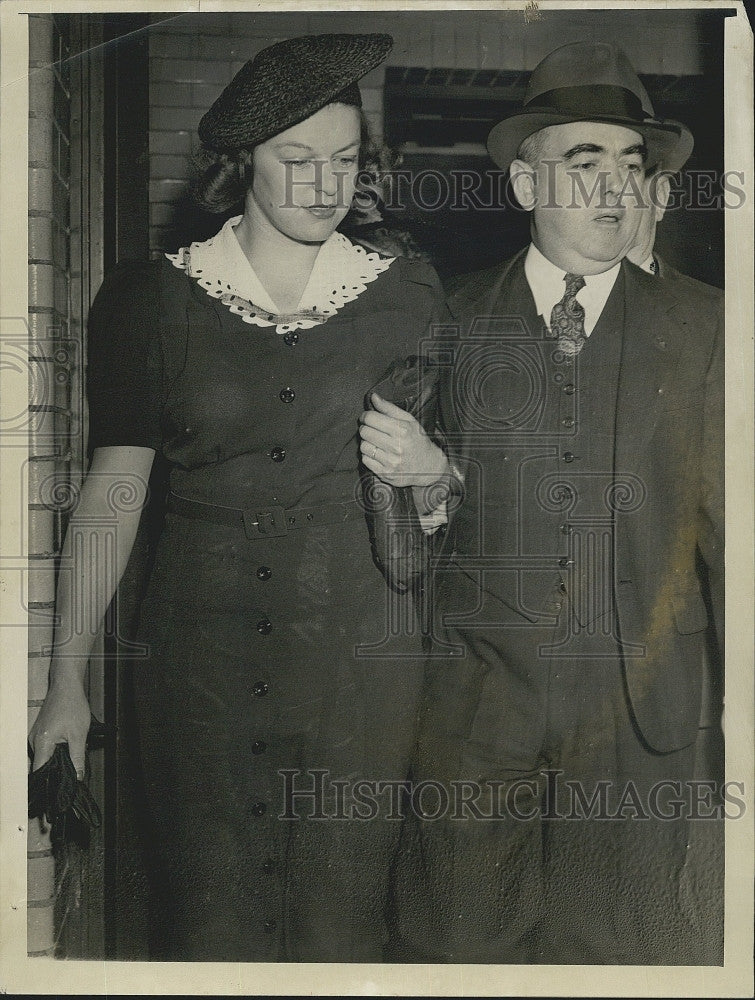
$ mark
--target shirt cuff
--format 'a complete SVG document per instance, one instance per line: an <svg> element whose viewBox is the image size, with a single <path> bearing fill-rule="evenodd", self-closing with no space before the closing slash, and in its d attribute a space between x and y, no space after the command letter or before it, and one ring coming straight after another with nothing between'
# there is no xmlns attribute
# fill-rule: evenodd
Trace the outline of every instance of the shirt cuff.
<svg viewBox="0 0 755 1000"><path fill-rule="evenodd" d="M418 515L420 525L423 532L429 535L433 534L442 526L448 523L447 501L443 501L437 508L428 514Z"/></svg>
<svg viewBox="0 0 755 1000"><path fill-rule="evenodd" d="M423 514L417 514L422 531L426 534L434 534L439 528L448 523L448 499L449 491L447 489L445 498L439 501L433 509ZM450 492L463 492L464 477L457 467L452 462L450 466L451 474L457 482L455 487L451 485Z"/></svg>

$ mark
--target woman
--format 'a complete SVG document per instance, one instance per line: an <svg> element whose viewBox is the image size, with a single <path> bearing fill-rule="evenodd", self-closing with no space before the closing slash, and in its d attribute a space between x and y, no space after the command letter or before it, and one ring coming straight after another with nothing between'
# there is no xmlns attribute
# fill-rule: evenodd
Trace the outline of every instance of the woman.
<svg viewBox="0 0 755 1000"><path fill-rule="evenodd" d="M156 852L168 897L166 959L372 961L381 959L383 900L398 827L385 800L368 823L358 780L399 781L406 775L421 669L418 638L408 602L396 603L371 558L364 507L357 501L360 477L357 421L366 394L396 359L411 355L444 308L437 277L427 265L368 252L336 232L354 198L362 135L358 79L383 61L392 43L386 35L323 35L278 42L246 64L199 123L208 164L198 190L204 203L219 210L243 202L243 214L230 219L216 236L148 265L119 269L105 281L90 314L89 390L93 462L66 542L77 581L89 571L69 538L96 518L117 519L117 576L129 557L154 457L159 452L171 469L166 518L141 614L138 637L147 653L135 666L135 697L141 758ZM32 732L36 769L48 758L56 742L66 741L80 771L89 714L82 681L91 641L80 635L53 659L49 693ZM446 461L412 421L400 454L381 453L379 440L362 446L372 472L423 469L404 483L419 486L434 480ZM69 576L60 580L58 599L62 635L75 614L101 618L116 586L100 576L75 601ZM113 501L122 485L131 487L131 505Z"/></svg>

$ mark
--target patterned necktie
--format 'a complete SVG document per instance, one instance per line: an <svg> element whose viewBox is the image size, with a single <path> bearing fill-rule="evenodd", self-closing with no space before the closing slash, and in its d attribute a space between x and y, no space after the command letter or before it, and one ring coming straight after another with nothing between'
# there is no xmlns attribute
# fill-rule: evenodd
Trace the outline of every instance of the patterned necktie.
<svg viewBox="0 0 755 1000"><path fill-rule="evenodd" d="M578 354L581 350L586 340L584 325L585 312L583 306L577 301L576 296L580 289L586 285L584 277L567 273L564 278L566 288L564 296L553 308L551 314L550 327L552 335L558 337L558 348L565 354L571 356Z"/></svg>

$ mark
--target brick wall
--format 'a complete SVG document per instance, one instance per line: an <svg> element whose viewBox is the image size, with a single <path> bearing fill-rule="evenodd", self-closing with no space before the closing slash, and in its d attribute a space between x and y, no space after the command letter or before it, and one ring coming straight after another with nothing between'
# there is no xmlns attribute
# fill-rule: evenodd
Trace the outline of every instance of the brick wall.
<svg viewBox="0 0 755 1000"><path fill-rule="evenodd" d="M29 176L29 321L31 342L32 382L41 389L31 397L28 526L29 555L29 654L28 687L29 724L33 723L46 692L50 658L44 650L51 645L55 579L55 557L61 548L60 523L51 507L52 483L65 476L69 433L71 366L75 362L66 349L69 313L69 262L68 242L70 155L70 90L66 71L68 52L65 24L50 15L29 15ZM55 921L56 901L64 899L61 890L69 875L68 859L61 859L56 872L47 829L36 819L29 822L27 947L30 954L51 954L55 949L56 931Z"/></svg>
<svg viewBox="0 0 755 1000"><path fill-rule="evenodd" d="M702 71L695 16L671 10L654 12L654 31L638 33L636 29L636 13L617 10L608 12L570 12L566 15L548 14L527 23L523 12L453 11L374 13L370 12L222 14L153 15L150 42L150 248L155 254L164 246L176 214L176 202L184 195L199 119L237 70L262 47L278 39L306 33L384 31L394 36L394 46L387 65L434 67L530 69L555 46L588 37L620 43L641 73L694 74ZM363 102L374 133L378 138L382 130L382 93L384 70L381 66L362 80Z"/></svg>
<svg viewBox="0 0 755 1000"><path fill-rule="evenodd" d="M99 19L51 15L29 15L29 321L32 363L28 481L29 620L28 713L31 726L46 694L52 642L56 568L72 500L85 472L85 420L83 359L85 355L84 317L102 276L102 66L102 31ZM102 957L101 844L94 836L89 852L67 843L53 854L46 825L34 820L29 822L27 940L29 954L74 957ZM103 802L102 761L93 758L89 782L97 800ZM96 715L103 717L96 669L89 674L89 698Z"/></svg>

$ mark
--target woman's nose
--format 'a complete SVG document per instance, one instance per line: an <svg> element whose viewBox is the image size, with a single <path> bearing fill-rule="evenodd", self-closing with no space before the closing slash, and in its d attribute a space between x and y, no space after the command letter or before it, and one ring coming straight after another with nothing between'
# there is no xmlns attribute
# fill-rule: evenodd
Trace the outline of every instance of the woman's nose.
<svg viewBox="0 0 755 1000"><path fill-rule="evenodd" d="M338 171L334 170L330 161L325 160L318 162L316 174L316 187L319 194L334 197L338 194L340 185L342 184L342 175Z"/></svg>

